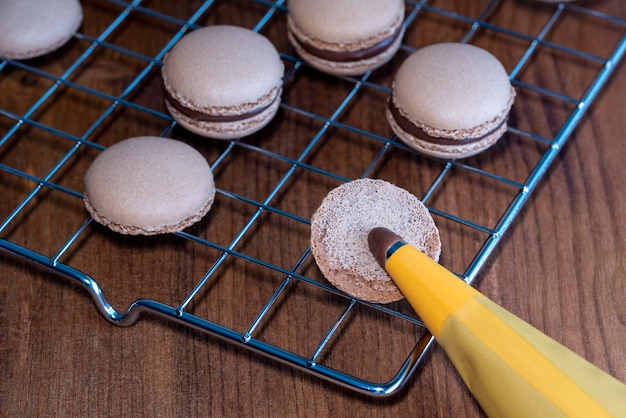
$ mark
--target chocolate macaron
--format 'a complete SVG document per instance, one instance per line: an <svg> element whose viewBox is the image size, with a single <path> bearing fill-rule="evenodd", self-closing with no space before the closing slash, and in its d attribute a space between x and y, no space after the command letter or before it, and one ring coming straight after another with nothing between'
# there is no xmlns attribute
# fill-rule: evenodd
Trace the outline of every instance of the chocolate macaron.
<svg viewBox="0 0 626 418"><path fill-rule="evenodd" d="M82 8L79 0L1 0L0 5L0 57L20 60L38 57L53 51L61 47L76 33L82 22L83 18Z"/></svg>
<svg viewBox="0 0 626 418"><path fill-rule="evenodd" d="M151 235L180 231L198 221L208 212L213 203L216 190L212 170L204 157L192 147L180 141L158 137L145 136L125 139L109 147L96 157L85 174L85 186L84 203L88 211L96 221L119 233L131 235Z"/></svg>
<svg viewBox="0 0 626 418"><path fill-rule="evenodd" d="M291 0L288 3L288 37L296 52L309 64L320 71L335 75L358 75L377 68L388 62L400 47L404 32L404 2L399 0Z"/></svg>
<svg viewBox="0 0 626 418"><path fill-rule="evenodd" d="M215 25L196 30L182 37L165 57L162 73L166 107L177 122L190 131L202 136L220 139L229 139L247 136L266 126L277 113L281 99L284 65L274 45L265 37L246 28L224 25Z"/></svg>
<svg viewBox="0 0 626 418"><path fill-rule="evenodd" d="M499 60L486 50L471 45L459 43L441 43L424 47L411 54L398 69L386 112L387 119L394 133L410 147L427 155L447 159L465 158L480 153L497 142L507 129L507 120L516 94L507 73Z"/></svg>

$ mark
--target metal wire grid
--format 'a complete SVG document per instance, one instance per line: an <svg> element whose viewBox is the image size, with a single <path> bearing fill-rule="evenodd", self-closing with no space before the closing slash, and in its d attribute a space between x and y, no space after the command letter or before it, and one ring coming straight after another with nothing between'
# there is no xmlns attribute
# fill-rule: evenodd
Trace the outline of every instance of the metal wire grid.
<svg viewBox="0 0 626 418"><path fill-rule="evenodd" d="M291 268L285 268L238 251L237 245L260 220L263 214L268 212L308 226L308 219L272 204L296 171L305 170L342 182L351 180L339 174L307 163L309 155L331 128L344 129L378 142L383 146L360 177L368 177L392 149L412 152L393 137L384 137L340 121L341 115L363 89L370 88L389 94L390 88L370 81L371 72L359 78L341 77L353 87L329 118L284 102L280 105L285 112L292 112L323 124L297 157L292 158L244 141L232 141L211 164L214 171L224 164L233 150L242 148L285 164L290 167L262 202L218 187L218 194L254 207L254 213L228 245L220 245L188 232L177 233L180 237L215 250L221 254L181 302L176 306L149 299L137 299L125 313L118 312L108 301L97 279L63 262L63 256L78 246L92 220L89 216L55 252L51 257L6 239L2 235L42 190L51 189L82 200L82 192L59 184L54 179L80 149L86 147L102 151L105 147L89 140L93 134L120 107L127 107L166 121L162 136L168 135L176 124L169 116L126 99L155 68L159 67L165 54L187 31L195 29L199 18L209 12L216 1L205 1L187 21L142 6L142 1L108 0L112 4L124 7L116 19L95 39L79 32L75 37L91 44L59 77L23 62L4 59L0 61L0 77L12 67L54 82L27 111L20 113L0 107L0 114L14 123L0 139L0 151L25 124L71 141L73 146L44 176L38 176L0 162L0 172L26 180L34 185L31 191L0 224L0 246L3 250L59 273L87 289L99 310L109 322L122 326L131 325L144 312L151 312L189 327L214 335L348 388L371 395L384 396L394 393L406 383L434 340L425 329L392 379L385 383L372 382L320 362L321 354L337 335L337 331L356 308L361 305L421 326L419 319L387 307L373 305L349 298L347 305L307 357L256 338L254 333L292 281L300 281L332 294L344 296L331 287L302 273L301 267L310 256L308 248ZM478 31L485 29L527 42L528 47L511 72L510 77L514 86L573 105L573 110L556 131L554 138L511 126L508 131L547 146L525 181L518 181L457 161L439 161L440 171L422 198L428 206L432 196L441 189L453 170L462 170L503 184L517 191L494 228L429 206L434 215L485 234L487 238L464 271L456 274L471 284L579 122L626 51L626 36L622 36L609 56L598 56L545 40L566 10L626 28L626 21L575 5L559 4L538 34L531 36L489 23L487 16L500 5L499 1L489 1L478 18L470 18L423 2L407 1L406 28L411 27L422 13L430 13L470 26L462 41L469 43ZM244 333L187 312L189 304L215 275L228 258L236 258L270 270L284 277ZM599 69L581 97L571 97L518 79L518 75L540 46L597 64ZM46 105L62 85L108 100L112 103L82 135L76 136L40 122L31 116ZM72 81L72 75L100 47L143 61L146 67L117 95L111 95ZM107 41L110 35L132 15L138 12L179 26L179 30L155 56L147 56ZM259 32L279 14L287 13L284 0L252 2L266 7L267 11L253 29ZM285 76L285 84L306 65L297 57L281 52L282 59L293 64ZM410 52L414 48L403 44L403 50Z"/></svg>

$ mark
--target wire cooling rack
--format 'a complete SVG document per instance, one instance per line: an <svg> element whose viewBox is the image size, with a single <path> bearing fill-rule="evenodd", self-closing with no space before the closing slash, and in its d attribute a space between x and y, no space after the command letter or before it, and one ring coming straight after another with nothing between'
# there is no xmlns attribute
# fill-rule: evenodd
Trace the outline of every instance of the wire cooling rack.
<svg viewBox="0 0 626 418"><path fill-rule="evenodd" d="M113 324L127 327L145 311L218 337L359 392L381 396L392 394L405 384L434 340L404 302L380 307L347 297L327 284L316 268L308 248L309 217L327 191L341 183L357 177L380 177L406 188L422 198L439 226L444 245L441 263L471 285L626 51L625 21L596 10L572 4L547 5L520 1L467 1L461 10L451 1L406 1L406 37L398 56L382 69L356 77L332 77L315 72L295 56L285 37L287 5L282 1L237 1L175 2L84 1L85 20L79 33L51 59L20 61L0 59L0 171L3 201L0 207L0 249L53 271L87 289L102 315ZM92 158L119 138L107 137L109 126L129 123L128 136L150 134L186 139L206 155L216 175L218 193L214 207L205 221L171 237L150 240L176 240L162 251L181 252L179 268L166 267L165 272L186 278L178 289L164 289L154 298L129 299L126 310L117 308L105 294L124 294L106 277L90 277L90 263L110 263L124 268L124 250L141 251L148 247L158 262L154 241L114 235L93 222L82 206L82 176ZM507 43L508 56L500 56L518 93L507 133L497 146L481 155L460 161L442 161L419 156L397 141L381 118L370 118L370 112L383 112L395 69L409 53L426 44L445 41L469 42L488 49L496 43ZM164 55L188 30L215 23L244 25L265 34L277 47L286 66L284 97L278 119L257 135L244 140L214 143L184 132L163 109L158 77ZM362 324L408 337L406 356L395 362L389 379L358 369L355 342L370 334L353 330L354 317L362 317ZM258 314L237 324L224 322L212 305L231 276L239 276L243 303L247 303L244 288L260 289ZM597 36L603 47L589 52L575 49L558 34L561 25L578 25L587 38ZM39 211L52 212L68 223L43 244L23 237L37 235L45 227L36 222ZM260 175L273 176L270 188L245 187L251 181L232 171L243 155ZM53 166L40 166L38 160L20 160L20 147L56 155ZM76 114L72 125L57 123L58 104L70 100ZM485 205L484 218L476 219L465 216L458 199ZM154 37L158 49L135 50L126 40L134 36ZM263 244L298 255L291 260L258 255ZM329 316L328 326L315 332L302 325L307 316ZM210 232L223 222L234 226L228 240ZM284 305L299 305L303 318L281 315ZM523 164L527 174L518 178L502 167ZM338 161L332 156L337 148L354 156L354 161ZM498 18L504 8L517 8L515 21ZM295 345L278 344L272 333L288 334ZM199 265L186 263L191 254L209 261ZM123 274L147 280L143 274L127 267ZM562 83L556 87L542 82L555 74ZM324 97L301 106L303 95ZM106 249L89 247L94 235ZM25 98L20 106L10 99L18 94ZM290 137L296 124L299 137Z"/></svg>

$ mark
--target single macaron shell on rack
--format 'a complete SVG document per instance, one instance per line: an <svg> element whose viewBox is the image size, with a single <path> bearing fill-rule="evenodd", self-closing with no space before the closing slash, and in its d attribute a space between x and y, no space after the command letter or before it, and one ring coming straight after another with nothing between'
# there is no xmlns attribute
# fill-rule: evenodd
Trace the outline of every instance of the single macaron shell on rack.
<svg viewBox="0 0 626 418"><path fill-rule="evenodd" d="M175 120L186 129L201 136L219 139L232 139L246 136L258 131L269 123L277 112L281 99L284 65L276 49L266 37L246 28L224 25L215 25L196 30L182 37L165 57L162 73L166 107Z"/></svg>
<svg viewBox="0 0 626 418"><path fill-rule="evenodd" d="M388 62L400 47L404 32L404 2L399 0L291 0L288 3L288 37L296 52L310 65L320 71L335 75L358 75L377 68Z"/></svg>
<svg viewBox="0 0 626 418"><path fill-rule="evenodd" d="M144 136L129 138L118 142L104 150L91 164L85 175L85 185L84 204L94 220L116 232L129 235L153 235L180 231L198 221L209 211L213 203L216 191L212 171L207 161L197 150L183 142L159 137Z"/></svg>
<svg viewBox="0 0 626 418"><path fill-rule="evenodd" d="M438 262L441 249L439 232L428 210L420 200L408 191L384 180L365 178L355 180L342 184L329 192L311 218L311 232L310 237L311 251L320 270L326 279L337 288L356 298L376 303L389 303L405 298L391 278L375 259L369 248L368 235L371 229L382 226L400 231L403 238Z"/></svg>
<svg viewBox="0 0 626 418"><path fill-rule="evenodd" d="M496 143L507 130L507 120L516 94L507 73L499 60L486 50L472 45L457 43L441 43L427 46L417 50L406 59L397 71L386 113L387 119L393 131L404 143L423 154L446 159L464 158L480 153Z"/></svg>
<svg viewBox="0 0 626 418"><path fill-rule="evenodd" d="M79 0L0 0L0 57L19 60L35 58L44 55L61 47L76 33L82 22L83 18L82 8Z"/></svg>

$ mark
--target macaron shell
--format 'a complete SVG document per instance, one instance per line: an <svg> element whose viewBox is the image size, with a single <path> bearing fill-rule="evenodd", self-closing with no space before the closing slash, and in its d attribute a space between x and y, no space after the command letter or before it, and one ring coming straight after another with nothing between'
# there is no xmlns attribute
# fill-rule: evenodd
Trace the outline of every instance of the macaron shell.
<svg viewBox="0 0 626 418"><path fill-rule="evenodd" d="M118 142L105 150L93 161L85 176L85 205L95 220L120 233L149 235L180 230L203 217L211 207L215 194L215 188L212 171L205 158L191 146L179 141L157 137L135 137Z"/></svg>
<svg viewBox="0 0 626 418"><path fill-rule="evenodd" d="M78 0L0 0L0 56L11 59L28 59L43 55L61 47L75 34L82 22L83 17L82 8Z"/></svg>
<svg viewBox="0 0 626 418"><path fill-rule="evenodd" d="M477 127L484 126L485 133L495 128L507 113L511 103L511 88L508 76L501 63L491 53L472 45L457 43L442 43L428 46L418 50L409 56L398 70L394 83L393 100L404 116L425 130L427 134L434 136L450 135L459 130L472 130Z"/></svg>
<svg viewBox="0 0 626 418"><path fill-rule="evenodd" d="M330 191L312 216L310 238L311 252L324 277L337 288L355 297L377 303L387 303L399 300L404 297L393 281L376 260L369 247L367 236L371 229L382 226L398 232L406 242L410 243L438 262L441 251L441 243L438 230L428 210L418 198L406 190L380 179L363 178L345 183Z"/></svg>
<svg viewBox="0 0 626 418"><path fill-rule="evenodd" d="M229 111L228 107L236 107L248 104L261 105L258 100L276 87L281 85L284 71L284 66L273 44L266 37L245 28L223 25L215 25L196 30L184 36L172 49L165 58L162 74L164 79L165 86L176 99L190 109L202 111L219 112L221 107L224 114L237 114L236 108Z"/></svg>
<svg viewBox="0 0 626 418"><path fill-rule="evenodd" d="M354 43L387 31L394 25L400 15L404 15L404 1L398 0L289 0L288 5L289 14L299 29L305 34L320 41L336 44Z"/></svg>

